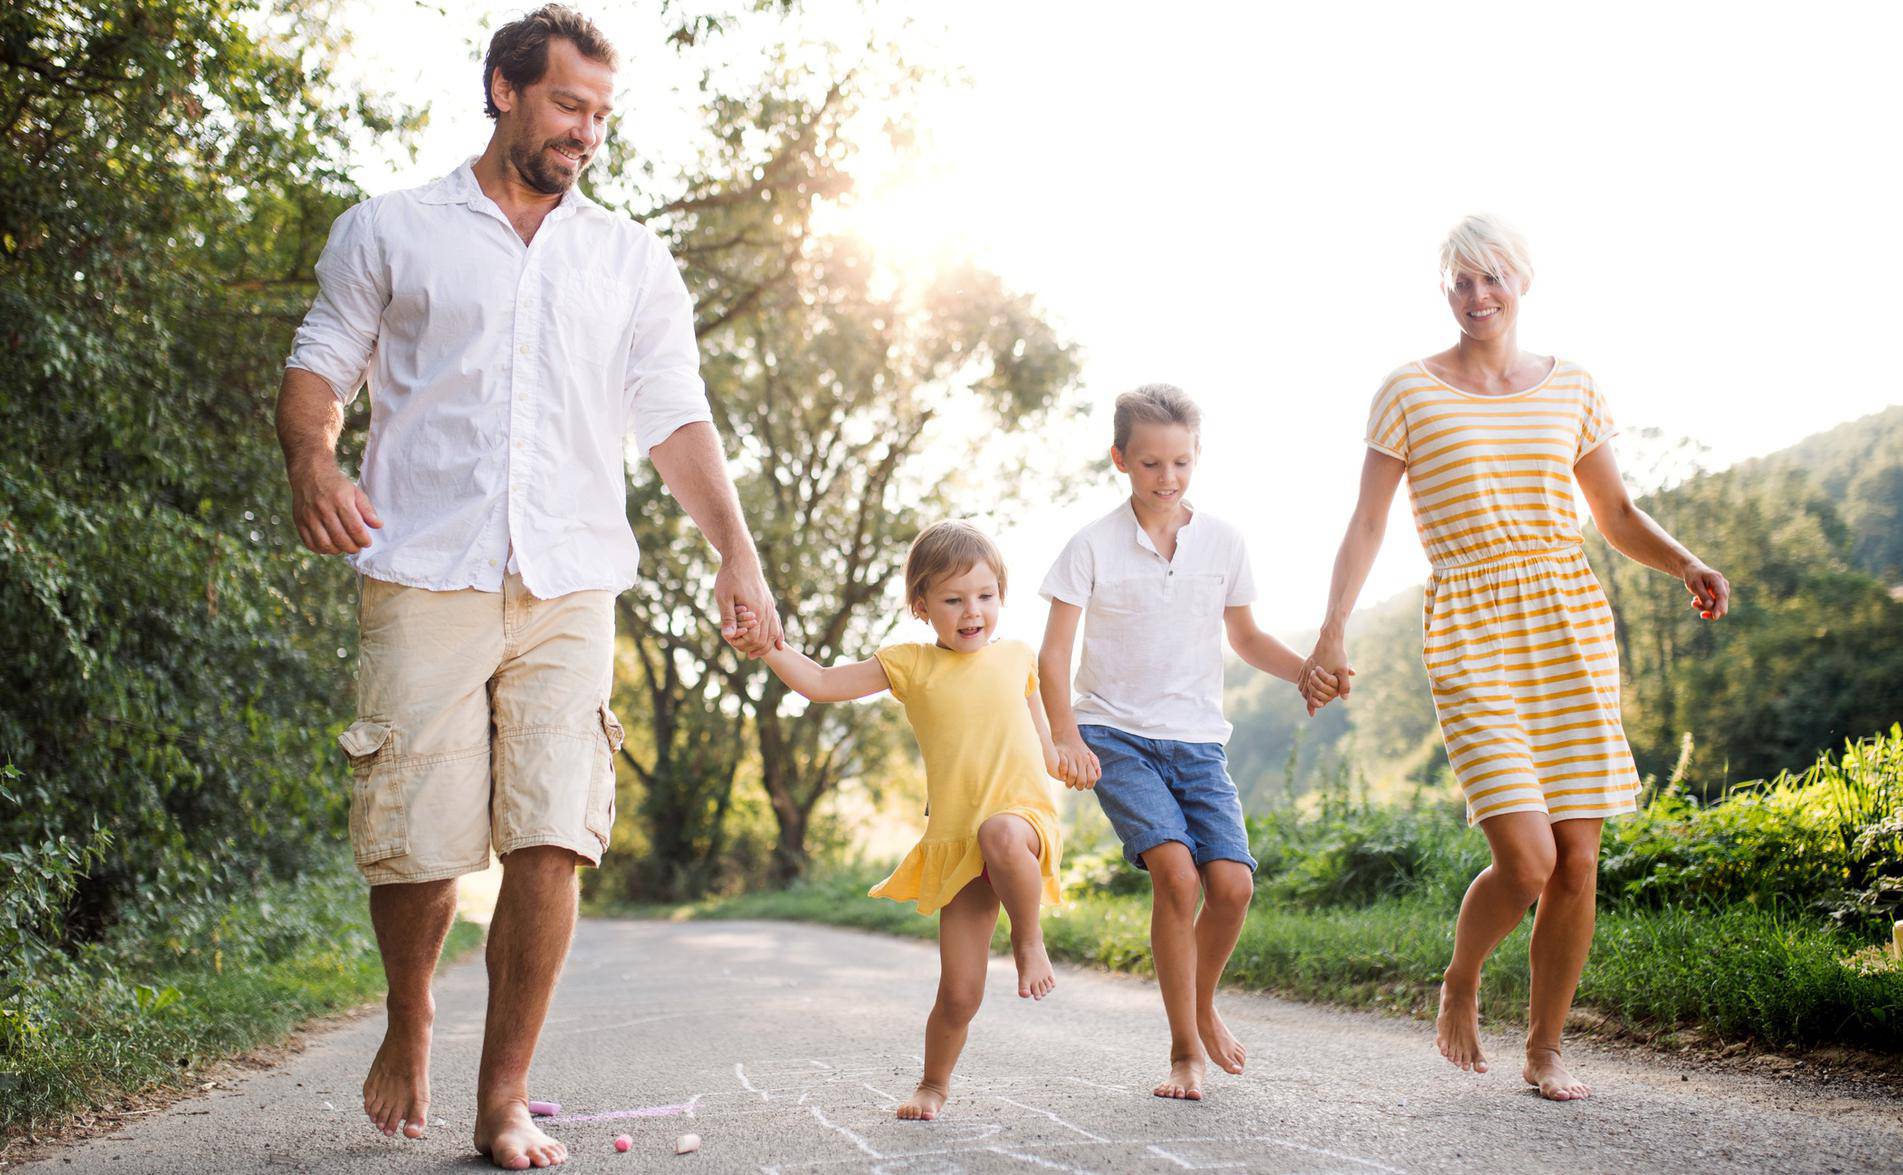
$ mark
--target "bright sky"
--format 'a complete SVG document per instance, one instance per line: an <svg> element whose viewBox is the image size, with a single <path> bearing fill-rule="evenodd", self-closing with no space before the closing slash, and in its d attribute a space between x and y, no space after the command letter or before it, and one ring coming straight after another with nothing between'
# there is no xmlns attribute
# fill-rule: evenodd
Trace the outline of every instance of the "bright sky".
<svg viewBox="0 0 1903 1175"><path fill-rule="evenodd" d="M1039 302L1083 354L1093 422L1054 444L1077 459L1108 445L1108 404L1120 390L1158 379L1183 385L1205 408L1204 455L1191 500L1241 526L1250 541L1264 626L1287 633L1319 622L1335 547L1353 503L1367 403L1388 370L1453 342L1454 324L1437 290L1435 254L1443 230L1466 211L1491 210L1518 224L1531 240L1538 277L1522 311L1521 345L1586 364L1627 432L1653 427L1703 444L1709 464L1724 465L1903 400L1887 344L1903 314L1903 220L1895 210L1903 7L1890 4L1556 4L1116 5L967 0L950 28L920 26L907 34L920 59L959 68L969 82L926 94L922 153L914 160L869 159L862 206L839 220L900 254L967 250ZM415 165L364 153L358 178L374 192L444 173L485 141L476 56L495 20L379 4L377 22L360 21L354 64L371 83L434 111ZM695 128L692 94L647 20L596 4L627 60L615 132L671 158ZM1065 537L1118 500L1107 484L1076 503L1012 521L1004 546L1021 588L1034 586ZM1422 578L1426 565L1401 502L1362 602L1368 605ZM1024 590L1006 616L1006 634L1036 640L1043 607ZM851 40L856 9L820 4L806 31ZM744 35L727 41L732 69L760 60ZM1642 449L1629 437L1615 450L1636 465Z"/></svg>

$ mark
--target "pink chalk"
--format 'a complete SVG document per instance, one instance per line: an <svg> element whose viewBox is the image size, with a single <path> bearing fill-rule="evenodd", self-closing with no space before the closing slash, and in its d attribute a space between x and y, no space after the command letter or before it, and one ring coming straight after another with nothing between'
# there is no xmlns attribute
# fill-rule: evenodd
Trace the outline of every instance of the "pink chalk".
<svg viewBox="0 0 1903 1175"><path fill-rule="evenodd" d="M552 1116L560 1113L561 1107L560 1103L530 1100L527 1104L527 1108L532 1116Z"/></svg>
<svg viewBox="0 0 1903 1175"><path fill-rule="evenodd" d="M617 1152L624 1153L630 1150L632 1145L632 1140L629 1135L623 1134L616 1137L613 1144L614 1148Z"/></svg>

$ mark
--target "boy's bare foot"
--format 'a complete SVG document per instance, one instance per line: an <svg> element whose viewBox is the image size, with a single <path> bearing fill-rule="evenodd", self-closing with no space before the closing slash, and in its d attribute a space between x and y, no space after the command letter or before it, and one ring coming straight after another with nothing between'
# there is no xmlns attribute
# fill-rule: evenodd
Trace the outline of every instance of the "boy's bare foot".
<svg viewBox="0 0 1903 1175"><path fill-rule="evenodd" d="M564 1144L550 1137L534 1125L525 1100L513 1099L479 1111L474 1134L475 1148L499 1168L514 1170L548 1167L564 1163L568 1155Z"/></svg>
<svg viewBox="0 0 1903 1175"><path fill-rule="evenodd" d="M1019 979L1019 997L1040 1000L1054 989L1055 981L1054 972L1040 936L1032 941L1021 943L1014 937L1013 948Z"/></svg>
<svg viewBox="0 0 1903 1175"><path fill-rule="evenodd" d="M1198 1031L1210 1059L1226 1072L1233 1074L1243 1073L1246 1058L1246 1049L1229 1031L1225 1023L1212 1006L1207 1011L1198 1013Z"/></svg>
<svg viewBox="0 0 1903 1175"><path fill-rule="evenodd" d="M416 1009L389 1008L386 1033L363 1086L363 1106L374 1126L387 1136L395 1137L400 1129L405 1136L414 1139L424 1136L430 1099L428 1072L433 1006Z"/></svg>
<svg viewBox="0 0 1903 1175"><path fill-rule="evenodd" d="M900 1104L895 1115L901 1120L933 1120L942 1109L948 1097L948 1091L921 1082L910 1099Z"/></svg>
<svg viewBox="0 0 1903 1175"><path fill-rule="evenodd" d="M1577 1100L1589 1097L1591 1093L1590 1087L1574 1078L1561 1062L1559 1049L1555 1048L1529 1046L1522 1077L1528 1084L1537 1087L1541 1097L1555 1101Z"/></svg>
<svg viewBox="0 0 1903 1175"><path fill-rule="evenodd" d="M1478 1039L1477 990L1457 988L1450 982L1444 981L1441 990L1439 1011L1436 1024L1436 1045L1443 1056L1462 1070L1483 1073L1488 1072L1488 1065Z"/></svg>
<svg viewBox="0 0 1903 1175"><path fill-rule="evenodd" d="M1202 1100L1202 1083L1205 1072L1205 1063L1202 1058L1176 1058L1172 1062L1169 1076L1152 1091L1158 1097L1187 1100Z"/></svg>

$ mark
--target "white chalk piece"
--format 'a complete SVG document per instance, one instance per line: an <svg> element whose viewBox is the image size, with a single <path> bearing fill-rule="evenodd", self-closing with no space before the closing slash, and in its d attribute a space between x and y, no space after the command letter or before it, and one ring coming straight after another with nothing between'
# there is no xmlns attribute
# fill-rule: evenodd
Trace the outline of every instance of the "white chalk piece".
<svg viewBox="0 0 1903 1175"><path fill-rule="evenodd" d="M335 1111L335 1107L330 1101L325 1101L323 1104L325 1111Z"/></svg>
<svg viewBox="0 0 1903 1175"><path fill-rule="evenodd" d="M552 1116L560 1113L561 1107L560 1103L530 1100L527 1104L527 1108L532 1116Z"/></svg>
<svg viewBox="0 0 1903 1175"><path fill-rule="evenodd" d="M691 1133L682 1135L677 1139L676 1150L677 1155L690 1153L698 1151L701 1145L700 1135Z"/></svg>

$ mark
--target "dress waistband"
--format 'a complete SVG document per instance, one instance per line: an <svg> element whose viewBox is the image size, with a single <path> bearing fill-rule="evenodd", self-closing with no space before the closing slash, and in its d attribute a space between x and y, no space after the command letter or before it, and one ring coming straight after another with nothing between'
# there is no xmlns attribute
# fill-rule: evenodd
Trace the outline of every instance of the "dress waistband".
<svg viewBox="0 0 1903 1175"><path fill-rule="evenodd" d="M1564 558L1583 555L1583 543L1564 546L1523 549L1485 549L1458 560L1432 562L1432 570L1435 576L1545 558Z"/></svg>

